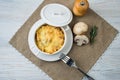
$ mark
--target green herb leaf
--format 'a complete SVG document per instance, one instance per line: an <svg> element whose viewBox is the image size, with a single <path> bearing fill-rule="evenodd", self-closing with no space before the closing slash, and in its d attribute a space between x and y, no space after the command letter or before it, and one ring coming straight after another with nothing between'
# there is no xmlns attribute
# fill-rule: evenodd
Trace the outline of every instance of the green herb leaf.
<svg viewBox="0 0 120 80"><path fill-rule="evenodd" d="M90 43L93 44L94 42L94 38L95 38L97 34L97 29L99 29L95 26L93 26L90 32Z"/></svg>

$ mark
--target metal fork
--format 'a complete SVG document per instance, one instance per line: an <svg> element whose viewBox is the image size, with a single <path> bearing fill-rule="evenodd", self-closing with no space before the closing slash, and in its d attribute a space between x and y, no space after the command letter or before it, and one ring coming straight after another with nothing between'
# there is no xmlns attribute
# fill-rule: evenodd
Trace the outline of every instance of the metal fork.
<svg viewBox="0 0 120 80"><path fill-rule="evenodd" d="M69 66L72 67L76 68L78 70L88 78L88 80L96 80L94 79L82 70L76 65L75 61L68 56L66 56L66 55L62 53L59 58L65 63Z"/></svg>

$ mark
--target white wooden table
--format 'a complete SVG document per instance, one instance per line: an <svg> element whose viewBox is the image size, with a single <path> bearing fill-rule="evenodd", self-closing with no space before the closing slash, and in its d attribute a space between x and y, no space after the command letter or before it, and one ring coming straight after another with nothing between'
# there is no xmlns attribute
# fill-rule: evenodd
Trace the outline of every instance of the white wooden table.
<svg viewBox="0 0 120 80"><path fill-rule="evenodd" d="M11 46L8 42L12 37L15 33L34 11L41 3L44 0L0 0L0 80L53 80L48 76L41 70L33 64L16 50ZM105 52L99 59L95 65L93 67L88 73L89 74L95 78L97 80L120 80L120 34L118 34L114 41L112 43ZM119 31L120 31L120 0L89 0L90 6L92 9L106 20L112 25ZM87 80L85 77L83 80Z"/></svg>

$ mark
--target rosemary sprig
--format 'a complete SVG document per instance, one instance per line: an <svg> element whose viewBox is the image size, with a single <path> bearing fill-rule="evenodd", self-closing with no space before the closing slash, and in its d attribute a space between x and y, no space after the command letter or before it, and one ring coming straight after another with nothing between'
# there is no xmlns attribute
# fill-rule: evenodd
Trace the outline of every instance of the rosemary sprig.
<svg viewBox="0 0 120 80"><path fill-rule="evenodd" d="M90 43L93 44L95 40L93 39L95 38L97 34L97 29L99 29L95 26L93 26L90 32Z"/></svg>

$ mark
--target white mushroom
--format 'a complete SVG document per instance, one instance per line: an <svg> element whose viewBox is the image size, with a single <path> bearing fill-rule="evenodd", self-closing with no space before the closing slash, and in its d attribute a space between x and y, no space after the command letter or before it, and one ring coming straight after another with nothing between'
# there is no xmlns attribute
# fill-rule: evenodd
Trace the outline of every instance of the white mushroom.
<svg viewBox="0 0 120 80"><path fill-rule="evenodd" d="M89 40L87 36L85 35L76 35L74 39L75 42L77 42L77 45L80 46L85 45L83 44L88 44L89 42Z"/></svg>
<svg viewBox="0 0 120 80"><path fill-rule="evenodd" d="M88 25L86 23L82 22L79 22L75 24L73 28L73 30L74 34L79 35L84 33L88 31Z"/></svg>

